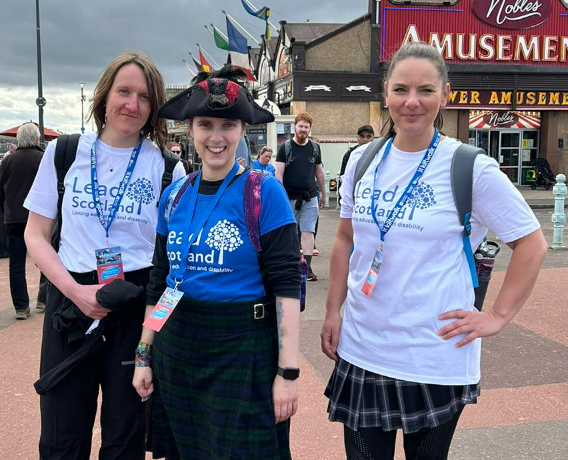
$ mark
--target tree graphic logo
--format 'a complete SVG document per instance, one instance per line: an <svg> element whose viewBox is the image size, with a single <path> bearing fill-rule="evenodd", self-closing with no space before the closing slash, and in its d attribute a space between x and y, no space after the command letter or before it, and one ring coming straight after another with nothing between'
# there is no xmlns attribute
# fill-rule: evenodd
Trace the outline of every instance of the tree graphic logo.
<svg viewBox="0 0 568 460"><path fill-rule="evenodd" d="M153 187L152 183L149 179L145 178L140 178L131 184L130 183L127 193L127 197L134 201L139 203L139 206L137 214L140 215L141 213L141 208L142 204L151 204L155 199L153 192Z"/></svg>
<svg viewBox="0 0 568 460"><path fill-rule="evenodd" d="M215 226L210 229L208 236L205 242L209 247L214 248L220 251L219 259L218 261L219 265L223 265L223 259L224 251L232 252L242 245L243 241L240 236L239 230L237 226L225 219L226 220L219 221Z"/></svg>
<svg viewBox="0 0 568 460"><path fill-rule="evenodd" d="M417 208L423 210L431 207L436 204L435 194L433 188L428 184L424 182L420 182L414 189L414 190L405 205L412 209L408 219L412 221L414 213Z"/></svg>

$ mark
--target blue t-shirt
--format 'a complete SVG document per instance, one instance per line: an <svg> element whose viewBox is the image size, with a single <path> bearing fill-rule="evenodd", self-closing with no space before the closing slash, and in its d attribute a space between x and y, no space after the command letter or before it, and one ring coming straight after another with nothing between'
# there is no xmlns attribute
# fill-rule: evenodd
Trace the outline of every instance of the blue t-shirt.
<svg viewBox="0 0 568 460"><path fill-rule="evenodd" d="M252 167L253 169L265 172L275 176L275 167L271 164L269 163L265 166L261 165L258 159L252 162Z"/></svg>
<svg viewBox="0 0 568 460"><path fill-rule="evenodd" d="M265 295L257 254L248 236L244 213L244 189L247 173L245 172L227 188L194 242L188 256L187 268L183 277L183 281L178 287L186 296L203 301L223 302L257 300ZM171 192L180 189L183 179L169 186L161 197L158 218L157 232L167 237L167 254L171 268L179 263L182 251L181 240L186 240L190 237L183 235L186 231L191 191L191 186L186 190L167 222L165 216L166 203ZM295 222L285 191L279 181L274 177L267 175L261 183L262 206L259 221L259 232L263 235L275 229ZM215 196L198 194L193 223L196 224L204 213L209 210ZM171 271L167 277L167 285L173 288L175 284Z"/></svg>

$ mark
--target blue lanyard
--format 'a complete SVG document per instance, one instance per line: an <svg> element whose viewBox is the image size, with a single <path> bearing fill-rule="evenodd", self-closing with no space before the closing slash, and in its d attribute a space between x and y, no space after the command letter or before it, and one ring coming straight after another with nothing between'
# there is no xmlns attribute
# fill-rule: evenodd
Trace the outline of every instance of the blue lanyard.
<svg viewBox="0 0 568 460"><path fill-rule="evenodd" d="M187 268L187 262L191 246L206 223L219 201L224 192L235 177L239 169L239 165L236 161L228 175L226 176L214 197L212 203L208 206L207 210L195 226L193 224L193 220L197 201L199 185L201 176L201 170L197 175L191 192L189 206L183 210L187 210L189 217L186 221L187 234L191 233L191 237L186 242L181 253L181 259L177 270L173 269L170 263L170 272L175 282L174 290L176 290L178 285L183 281L183 276Z"/></svg>
<svg viewBox="0 0 568 460"><path fill-rule="evenodd" d="M108 247L109 231L112 223L117 213L122 199L126 191L126 187L133 173L142 145L142 139L139 143L133 150L131 156L126 172L119 186L118 191L106 221L104 215L99 195L99 187L96 168L97 161L96 156L96 144L98 139L97 137L91 148L91 183L93 202L100 222L106 233L107 245Z"/></svg>
<svg viewBox="0 0 568 460"><path fill-rule="evenodd" d="M374 189L372 196L372 212L373 218L380 231L381 241L384 242L386 235L396 220L400 212L413 192L423 174L430 162L440 142L441 136L437 127L431 142L413 177L398 201L394 208L390 211L389 216L382 228L379 223L376 216L375 196ZM375 169L373 187L376 181L379 166L389 153L394 139L394 137L389 140L381 158Z"/></svg>

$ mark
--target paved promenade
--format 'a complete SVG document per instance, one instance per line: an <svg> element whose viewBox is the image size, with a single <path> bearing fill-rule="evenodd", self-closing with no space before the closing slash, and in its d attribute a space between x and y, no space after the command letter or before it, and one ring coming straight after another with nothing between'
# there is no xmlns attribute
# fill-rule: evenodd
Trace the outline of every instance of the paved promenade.
<svg viewBox="0 0 568 460"><path fill-rule="evenodd" d="M568 453L568 251L549 251L535 290L524 308L509 326L498 336L484 339L482 359L482 392L479 404L466 408L458 426L450 455L451 460L521 460L567 460ZM292 443L294 460L343 460L342 425L329 423L325 411L327 403L322 393L334 365L319 350L319 333L325 313L325 300L328 282L329 255L338 221L338 211L329 209L322 212L317 243L321 255L314 258L313 267L319 278L318 282L308 284L308 309L302 314L300 400L300 408L292 423ZM16 322L9 297L7 259L0 260L0 459L37 459L37 443L39 432L39 399L32 386L38 373L43 314L33 310L29 320ZM543 227L548 243L552 242L551 208L552 194L541 189L534 191L523 189L523 194L532 206ZM504 277L504 270L512 252L503 247L485 303L492 303ZM34 298L39 277L33 262L28 260L28 274L30 294ZM399 441L397 460L404 459ZM96 439L92 451L99 445ZM568 230L564 236L568 244Z"/></svg>

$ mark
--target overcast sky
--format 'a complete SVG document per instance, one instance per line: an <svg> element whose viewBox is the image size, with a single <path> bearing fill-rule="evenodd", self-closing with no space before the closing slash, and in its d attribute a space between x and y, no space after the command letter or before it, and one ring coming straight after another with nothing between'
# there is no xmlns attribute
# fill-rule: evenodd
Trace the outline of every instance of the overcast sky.
<svg viewBox="0 0 568 460"><path fill-rule="evenodd" d="M263 33L263 21L247 14L239 0L39 0L40 6L43 94L47 101L44 111L44 123L46 127L69 133L81 131L80 83L85 81L85 93L88 100L101 71L116 55L127 49L135 48L143 50L153 58L163 75L167 85L187 85L190 77L182 59L190 61L189 51L197 55L197 42L219 63L224 62L226 54L215 47L213 37L203 26L212 23L226 33L224 9L257 38ZM35 103L38 93L35 0L0 0L0 13L2 20L0 27L0 131L30 120L38 121L38 110ZM346 23L366 13L369 0L271 0L264 4L257 0L251 0L256 7L267 6L271 8L271 20L276 26L281 19L290 22L331 22ZM91 124L86 124L87 131L91 130Z"/></svg>

